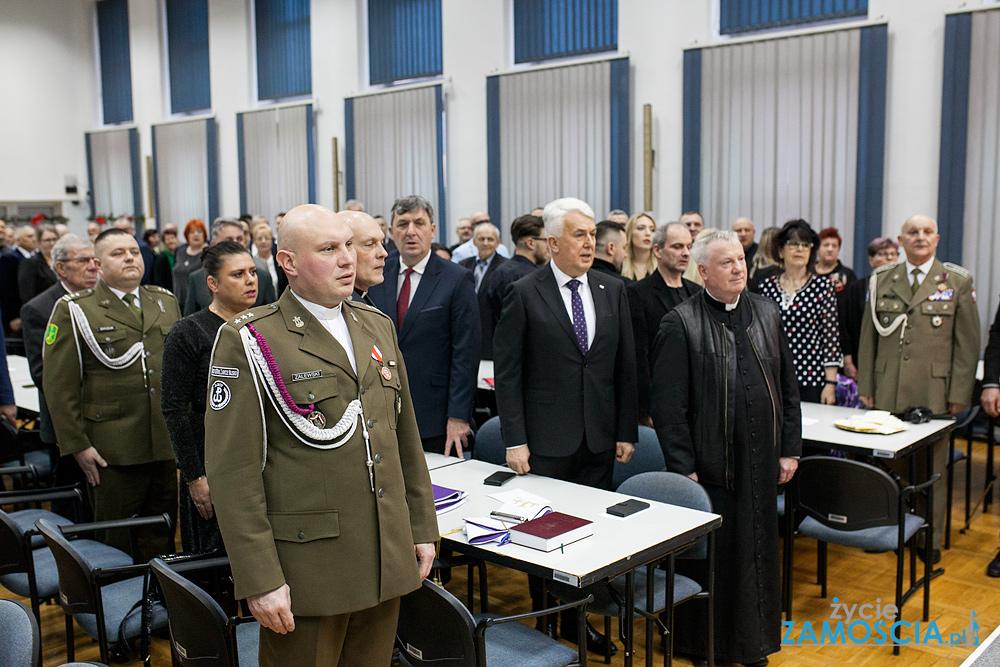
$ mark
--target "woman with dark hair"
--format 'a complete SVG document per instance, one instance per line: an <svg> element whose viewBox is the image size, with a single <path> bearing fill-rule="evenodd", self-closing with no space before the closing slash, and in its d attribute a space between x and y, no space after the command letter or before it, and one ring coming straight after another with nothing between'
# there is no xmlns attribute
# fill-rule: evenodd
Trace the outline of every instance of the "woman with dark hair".
<svg viewBox="0 0 1000 667"><path fill-rule="evenodd" d="M223 241L201 253L207 284L214 298L207 308L176 322L164 342L161 406L178 463L181 478L179 512L182 544L185 552L206 552L222 547L222 540L214 514L209 486L204 467L204 419L211 353L218 330L225 322L253 305L257 295L257 278L255 264L249 251L236 242Z"/></svg>
<svg viewBox="0 0 1000 667"><path fill-rule="evenodd" d="M837 371L842 362L835 291L830 280L816 275L815 268L820 238L807 222L801 219L787 222L776 236L771 256L784 267L782 272L761 282L760 294L776 302L780 310L783 324L794 359L801 400L833 405L835 401Z"/></svg>
<svg viewBox="0 0 1000 667"><path fill-rule="evenodd" d="M173 268L172 282L174 287L174 293L182 310L184 306L189 275L201 266L200 256L207 242L208 233L203 222L197 219L191 219L185 227L183 233L187 243L177 248L175 252L175 262Z"/></svg>
<svg viewBox="0 0 1000 667"><path fill-rule="evenodd" d="M856 274L849 268L843 265L839 259L839 254L842 244L841 238L836 228L830 227L819 231L819 247L815 269L817 275L827 277L833 284L835 292L839 293L846 287L857 280Z"/></svg>

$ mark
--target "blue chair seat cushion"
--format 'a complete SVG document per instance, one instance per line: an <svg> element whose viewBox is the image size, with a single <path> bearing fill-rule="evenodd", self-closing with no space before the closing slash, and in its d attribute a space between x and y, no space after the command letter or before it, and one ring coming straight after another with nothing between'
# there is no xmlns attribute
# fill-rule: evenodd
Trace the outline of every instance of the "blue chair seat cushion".
<svg viewBox="0 0 1000 667"><path fill-rule="evenodd" d="M485 631L487 666L516 665L520 667L563 667L577 661L578 652L538 631L519 622L509 622L490 627ZM474 617L477 623L486 618L496 618L496 614L480 614Z"/></svg>
<svg viewBox="0 0 1000 667"><path fill-rule="evenodd" d="M75 540L72 544L92 567L114 567L132 565L132 560L129 555L117 549L92 540ZM33 550L33 555L37 590L40 599L52 598L58 591L58 573L55 560L48 547ZM13 573L0 576L0 583L9 590L23 597L31 597L27 573Z"/></svg>
<svg viewBox="0 0 1000 667"><path fill-rule="evenodd" d="M25 464L34 466L36 473L43 478L52 474L52 460L48 451L40 450L24 451L24 458ZM12 461L0 464L0 468L20 466L20 461Z"/></svg>
<svg viewBox="0 0 1000 667"><path fill-rule="evenodd" d="M258 662L260 629L260 625L255 622L251 623L247 622L236 627L236 640L240 667L258 667Z"/></svg>
<svg viewBox="0 0 1000 667"><path fill-rule="evenodd" d="M855 548L880 552L891 551L897 549L898 533L898 527L894 525L877 527L851 531L841 530L825 526L811 517L806 517L801 523L798 530L800 534L825 542ZM923 518L913 514L907 513L904 518L904 545L925 523Z"/></svg>
<svg viewBox="0 0 1000 667"><path fill-rule="evenodd" d="M135 604L142 598L143 586L143 577L139 576L102 587L102 596L104 612L105 631L109 641L116 642L119 635L119 627L128 613L128 617L125 626L125 637L129 639L140 636L141 632L140 610L137 608L129 614ZM75 620L90 637L98 639L98 632L96 614L81 614L74 615ZM157 602L153 607L151 631L167 628L168 624L166 609Z"/></svg>
<svg viewBox="0 0 1000 667"><path fill-rule="evenodd" d="M39 519L45 519L57 526L73 525L72 521L62 516L50 511L38 509L27 509L8 513L8 515L20 529L24 532L35 529L35 521ZM44 538L39 534L31 536L31 548L36 549L44 546Z"/></svg>

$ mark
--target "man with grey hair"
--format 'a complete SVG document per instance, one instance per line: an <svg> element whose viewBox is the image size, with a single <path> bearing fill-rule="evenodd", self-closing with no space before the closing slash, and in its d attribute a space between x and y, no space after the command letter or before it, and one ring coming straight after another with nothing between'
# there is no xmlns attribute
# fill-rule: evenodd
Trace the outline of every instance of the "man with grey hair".
<svg viewBox="0 0 1000 667"><path fill-rule="evenodd" d="M414 408L424 450L450 455L453 450L458 457L468 444L481 345L479 313L472 273L430 252L436 230L431 203L422 197L413 195L397 199L391 210L391 227L397 249L385 261L383 283L370 287L368 295L378 309L391 317L398 331L399 345L412 383L421 389L413 394Z"/></svg>
<svg viewBox="0 0 1000 667"><path fill-rule="evenodd" d="M480 223L490 223L491 219L489 214L483 211L477 211L469 216L470 228L470 234L468 240L460 244L456 247L452 249L452 262L457 264L464 260L478 255L478 251L474 242L474 238L475 230ZM509 250L502 243L496 248L501 257L508 259L511 257Z"/></svg>
<svg viewBox="0 0 1000 667"><path fill-rule="evenodd" d="M207 308L213 300L213 295L207 285L206 275L203 268L198 268L189 275L186 289L183 315L187 316ZM240 220L233 218L216 218L211 227L211 237L209 245L213 246L222 241L232 241L244 246L244 225ZM258 293L255 307L275 302L277 298L266 262L258 257L253 257L258 279Z"/></svg>
<svg viewBox="0 0 1000 667"><path fill-rule="evenodd" d="M0 257L0 313L4 330L8 336L20 338L21 324L19 312L23 303L20 296L19 282L18 277L21 263L28 260L34 255L37 248L37 239L34 227L27 224L14 228L15 243L12 247L12 251Z"/></svg>
<svg viewBox="0 0 1000 667"><path fill-rule="evenodd" d="M497 247L499 243L499 229L490 222L477 225L473 240L474 244L477 249L477 256L468 258L459 262L461 266L473 272L477 294L485 280L505 259L497 254Z"/></svg>
<svg viewBox="0 0 1000 667"><path fill-rule="evenodd" d="M52 250L53 267L59 278L57 282L24 304L20 312L25 350L29 365L29 371L39 393L40 438L43 443L54 447L57 441L46 401L42 390L43 374L43 357L42 352L46 326L57 301L68 293L75 293L94 288L98 280L98 271L92 243L73 234L66 234L57 241ZM82 488L86 478L70 454L60 458L56 468L56 480L58 485L80 483Z"/></svg>
<svg viewBox="0 0 1000 667"><path fill-rule="evenodd" d="M734 232L720 231L707 235L693 245L692 255L705 286L703 292L681 303L663 318L654 345L652 360L652 416L668 470L691 477L705 488L724 523L717 533L717 551L728 556L715 560L715 660L750 665L767 665L767 655L780 650L781 608L777 502L777 487L792 479L801 450L801 418L794 362L789 351L777 305L765 298L745 291L747 272L742 245ZM707 656L704 608L680 610L677 615L675 635L678 651L696 657ZM685 574L705 583L706 565L700 562Z"/></svg>
<svg viewBox="0 0 1000 667"><path fill-rule="evenodd" d="M579 199L563 198L547 204L543 216L552 262L510 285L494 338L497 401L508 466L519 474L532 473L610 490L614 462L628 463L637 440L637 419L635 351L624 282L592 269L596 242L596 227L592 208ZM576 622L564 615L562 637L576 641ZM588 647L600 653L609 640L594 632ZM541 604L536 586L533 591L536 604Z"/></svg>
<svg viewBox="0 0 1000 667"><path fill-rule="evenodd" d="M662 319L672 309L701 290L701 286L684 278L683 273L687 269L691 254L692 241L687 227L679 222L671 222L656 228L652 238L652 252L657 261L657 270L641 280L629 284L627 288L635 341L638 382L639 418L641 424L653 426L650 411L651 382L650 377L650 357L655 337Z"/></svg>

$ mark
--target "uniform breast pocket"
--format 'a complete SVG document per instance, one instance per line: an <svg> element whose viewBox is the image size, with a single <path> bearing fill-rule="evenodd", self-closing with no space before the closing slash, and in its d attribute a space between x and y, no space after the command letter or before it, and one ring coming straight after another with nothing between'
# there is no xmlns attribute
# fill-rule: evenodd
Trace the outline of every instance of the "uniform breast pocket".
<svg viewBox="0 0 1000 667"><path fill-rule="evenodd" d="M339 395L339 385L337 377L318 377L301 380L294 379L297 374L293 374L291 381L285 380L289 394L297 405L302 406L319 403L324 400L335 397Z"/></svg>
<svg viewBox="0 0 1000 667"><path fill-rule="evenodd" d="M954 307L952 302L939 301L937 302L926 302L921 304L920 311L924 331L929 329L932 334L950 335L952 330Z"/></svg>
<svg viewBox="0 0 1000 667"><path fill-rule="evenodd" d="M129 332L121 329L117 329L112 331L94 332L95 339L102 350L110 356L118 356L123 353L128 347L126 338Z"/></svg>
<svg viewBox="0 0 1000 667"><path fill-rule="evenodd" d="M901 315L907 310L899 299L894 298L883 297L876 302L876 316L879 323L883 326L889 326Z"/></svg>
<svg viewBox="0 0 1000 667"><path fill-rule="evenodd" d="M379 376L383 390L389 424L392 429L397 428L397 421L401 408L401 385L398 374L398 371L394 372L395 367L385 366Z"/></svg>
<svg viewBox="0 0 1000 667"><path fill-rule="evenodd" d="M320 510L304 512L274 512L268 513L268 518L271 525L274 539L278 541L304 543L322 539L334 538L340 536L339 519L339 512L335 510Z"/></svg>

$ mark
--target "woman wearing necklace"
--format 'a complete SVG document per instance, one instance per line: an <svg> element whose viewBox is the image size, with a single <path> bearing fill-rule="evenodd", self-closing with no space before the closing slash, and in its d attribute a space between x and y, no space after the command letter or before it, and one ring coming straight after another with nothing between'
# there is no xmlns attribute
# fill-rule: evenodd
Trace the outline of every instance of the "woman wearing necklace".
<svg viewBox="0 0 1000 667"><path fill-rule="evenodd" d="M828 279L816 275L815 268L820 238L805 220L794 220L786 223L775 238L771 256L784 267L782 272L763 281L760 286L760 294L777 302L794 361L801 400L834 405L837 370L842 363L836 299L833 285Z"/></svg>
<svg viewBox="0 0 1000 667"><path fill-rule="evenodd" d="M202 264L213 299L208 308L177 321L164 341L161 405L180 470L181 478L179 512L182 543L184 552L203 553L222 547L222 540L213 510L210 489L204 467L204 418L211 352L219 327L239 313L253 306L257 295L257 277L254 261L247 249L232 241L224 241L202 252Z"/></svg>

